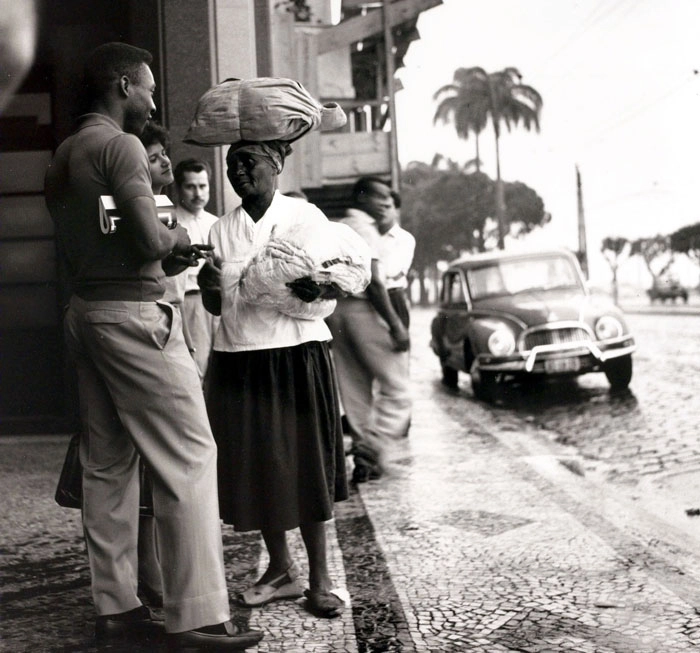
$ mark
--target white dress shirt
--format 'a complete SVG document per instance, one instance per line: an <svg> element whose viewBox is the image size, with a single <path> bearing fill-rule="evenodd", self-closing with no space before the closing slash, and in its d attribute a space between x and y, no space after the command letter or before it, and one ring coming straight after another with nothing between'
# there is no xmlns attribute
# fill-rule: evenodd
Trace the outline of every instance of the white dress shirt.
<svg viewBox="0 0 700 653"><path fill-rule="evenodd" d="M241 206L220 218L212 227L209 234L209 241L215 248L214 253L222 259L222 273L221 288L222 300L221 319L214 343L214 350L232 352L293 346L312 341L327 341L331 339L331 334L323 319L306 320L289 317L273 309L247 303L239 297L238 286L242 270L250 259L269 240L273 227L282 232L300 222L318 222L319 226L327 222L327 218L316 206L301 199L286 197L276 190L271 204L262 218L255 222Z"/></svg>
<svg viewBox="0 0 700 653"><path fill-rule="evenodd" d="M388 231L380 236L379 243L379 259L383 269L386 289L406 289L408 285L407 275L412 263L415 250L416 241L413 235L395 223Z"/></svg>

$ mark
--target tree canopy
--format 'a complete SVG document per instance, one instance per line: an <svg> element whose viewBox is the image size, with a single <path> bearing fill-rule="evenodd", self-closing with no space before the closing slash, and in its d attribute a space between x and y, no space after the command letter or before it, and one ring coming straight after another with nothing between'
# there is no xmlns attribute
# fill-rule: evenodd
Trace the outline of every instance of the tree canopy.
<svg viewBox="0 0 700 653"><path fill-rule="evenodd" d="M522 182L505 182L506 218L506 222L509 227L511 236L519 237L528 233L537 227L543 226L551 221L551 215L545 211L543 200L534 190Z"/></svg>
<svg viewBox="0 0 700 653"><path fill-rule="evenodd" d="M434 264L439 260L449 260L466 251L472 252L483 251L488 247L489 227L495 213L495 181L480 171L468 174L455 168L441 169L422 163L411 163L403 173L402 202L402 224L415 235L417 243L414 264L418 268ZM505 183L505 190L508 201L507 221L516 237L548 222L550 218L539 195L523 182Z"/></svg>
<svg viewBox="0 0 700 653"><path fill-rule="evenodd" d="M601 244L601 251L611 266L616 265L620 258L621 257L629 252L630 242L629 240L623 237L605 237Z"/></svg>
<svg viewBox="0 0 700 653"><path fill-rule="evenodd" d="M700 264L700 222L683 227L671 234L670 239L670 247L674 252L683 253L689 256L696 263Z"/></svg>
<svg viewBox="0 0 700 653"><path fill-rule="evenodd" d="M673 257L671 253L670 237L659 234L652 237L637 239L631 242L631 246L630 255L640 255L644 261L649 272L654 279L663 274L671 265L673 261ZM657 263L661 259L663 259L661 264Z"/></svg>

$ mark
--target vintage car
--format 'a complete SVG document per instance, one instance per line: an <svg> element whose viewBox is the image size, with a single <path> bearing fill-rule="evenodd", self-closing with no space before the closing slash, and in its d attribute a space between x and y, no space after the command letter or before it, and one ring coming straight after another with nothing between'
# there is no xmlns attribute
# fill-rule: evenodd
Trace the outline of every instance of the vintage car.
<svg viewBox="0 0 700 653"><path fill-rule="evenodd" d="M654 280L651 288L646 291L648 295L651 303L658 299L661 303L665 303L667 299L674 303L678 297L686 304L688 301L688 291L682 286L678 280L670 276L666 276Z"/></svg>
<svg viewBox="0 0 700 653"><path fill-rule="evenodd" d="M484 401L494 401L501 383L511 380L525 381L550 377L574 376L592 372L604 372L612 388L618 390L628 387L632 376L632 354L635 349L635 342L620 311L607 296L591 294L585 283L575 254L563 249L525 253L507 253L503 251L467 256L451 263L443 275L439 309L431 325L431 348L439 358L444 385L457 387L459 370L470 374L473 394Z"/></svg>

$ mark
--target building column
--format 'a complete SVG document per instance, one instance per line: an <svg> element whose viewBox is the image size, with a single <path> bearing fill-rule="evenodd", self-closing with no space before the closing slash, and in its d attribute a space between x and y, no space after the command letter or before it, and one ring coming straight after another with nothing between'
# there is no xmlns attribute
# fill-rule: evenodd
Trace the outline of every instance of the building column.
<svg viewBox="0 0 700 653"><path fill-rule="evenodd" d="M279 0L255 0L255 20L257 52L257 74L262 77L281 77L300 81L299 76L299 54L293 14L280 5ZM286 160L285 167L278 180L280 191L300 190L302 186L302 147L300 142L294 146L294 153Z"/></svg>
<svg viewBox="0 0 700 653"><path fill-rule="evenodd" d="M175 163L185 158L194 157L207 161L212 168L210 212L221 215L239 203L225 176L225 148L199 147L181 142L193 118L198 100L204 92L216 84L230 77L244 78L256 76L255 18L252 4L247 0L160 0L162 62L165 106L160 109L172 139L171 157Z"/></svg>

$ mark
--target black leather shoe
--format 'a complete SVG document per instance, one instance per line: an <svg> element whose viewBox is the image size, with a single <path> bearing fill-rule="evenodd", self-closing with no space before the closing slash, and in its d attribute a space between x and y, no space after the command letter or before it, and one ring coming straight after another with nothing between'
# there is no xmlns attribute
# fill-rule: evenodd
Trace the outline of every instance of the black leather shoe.
<svg viewBox="0 0 700 653"><path fill-rule="evenodd" d="M381 478L382 474L381 469L376 465L367 464L356 462L352 474L352 483L357 484L364 483L373 480L377 480Z"/></svg>
<svg viewBox="0 0 700 653"><path fill-rule="evenodd" d="M98 616L95 625L95 631L96 639L100 642L118 639L153 639L162 637L164 633L164 621L152 613L150 609L145 606L140 607L127 612L111 615Z"/></svg>
<svg viewBox="0 0 700 653"><path fill-rule="evenodd" d="M249 630L243 631L231 622L227 621L218 626L192 630L179 633L168 634L168 642L170 650L242 650L257 645L263 637L263 632L255 630Z"/></svg>
<svg viewBox="0 0 700 653"><path fill-rule="evenodd" d="M161 592L155 589L145 581L140 579L139 578L137 595L148 604L147 605L153 608L163 608L163 596Z"/></svg>

